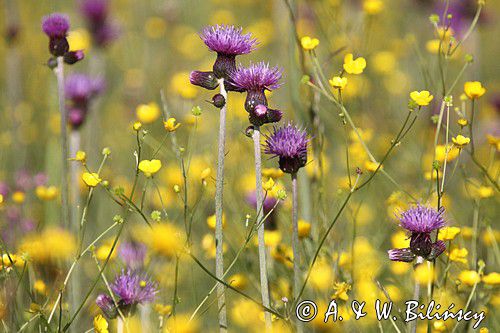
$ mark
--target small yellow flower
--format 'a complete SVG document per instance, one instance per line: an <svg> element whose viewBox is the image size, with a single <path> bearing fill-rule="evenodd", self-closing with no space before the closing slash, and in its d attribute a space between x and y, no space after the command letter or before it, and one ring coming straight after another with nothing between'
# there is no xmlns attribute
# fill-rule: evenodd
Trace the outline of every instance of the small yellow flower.
<svg viewBox="0 0 500 333"><path fill-rule="evenodd" d="M452 137L452 141L457 147L461 149L462 148L470 143L470 138L462 136L463 135L457 135L456 137Z"/></svg>
<svg viewBox="0 0 500 333"><path fill-rule="evenodd" d="M449 254L449 258L451 261L464 263L465 265L467 262L468 250L465 248L455 248L451 250Z"/></svg>
<svg viewBox="0 0 500 333"><path fill-rule="evenodd" d="M383 10L384 4L382 0L365 0L363 3L363 10L369 15L374 15L378 14Z"/></svg>
<svg viewBox="0 0 500 333"><path fill-rule="evenodd" d="M366 67L366 61L363 57L359 57L355 59L353 57L353 53L345 54L343 67L346 72L350 74L361 74Z"/></svg>
<svg viewBox="0 0 500 333"><path fill-rule="evenodd" d="M276 179L281 178L284 174L284 173L281 169L277 168L263 168L262 171L262 176L264 177Z"/></svg>
<svg viewBox="0 0 500 333"><path fill-rule="evenodd" d="M40 294L45 294L46 290L46 284L41 280L37 280L34 282L33 289Z"/></svg>
<svg viewBox="0 0 500 333"><path fill-rule="evenodd" d="M209 216L206 221L209 228L213 230L215 230L216 224L216 218L215 214L210 216ZM223 214L222 219L222 225L224 229L226 222L225 214Z"/></svg>
<svg viewBox="0 0 500 333"><path fill-rule="evenodd" d="M163 316L170 315L172 311L172 306L159 303L158 303L154 305L154 310L159 314Z"/></svg>
<svg viewBox="0 0 500 333"><path fill-rule="evenodd" d="M367 171L374 172L376 171L379 165L379 163L374 162L370 161L366 161L365 164L365 168ZM381 169L384 167L382 166L381 165L379 169Z"/></svg>
<svg viewBox="0 0 500 333"><path fill-rule="evenodd" d="M451 144L446 145L448 146L442 145L437 145L435 149L435 159L439 162L443 163L445 159L449 162L457 158L459 154L459 149Z"/></svg>
<svg viewBox="0 0 500 333"><path fill-rule="evenodd" d="M230 285L237 289L244 289L248 284L248 280L245 275L241 274L235 274L230 277L229 276L228 282Z"/></svg>
<svg viewBox="0 0 500 333"><path fill-rule="evenodd" d="M155 121L159 118L160 114L160 109L159 107L156 103L152 102L148 104L140 104L136 109L136 116L139 121L146 124L149 124Z"/></svg>
<svg viewBox="0 0 500 333"><path fill-rule="evenodd" d="M78 30L73 30L68 33L67 39L69 46L69 50L72 51L76 51L81 50L86 51L89 49L90 45L90 34L84 29L76 29Z"/></svg>
<svg viewBox="0 0 500 333"><path fill-rule="evenodd" d="M93 322L94 327L94 331L97 333L109 333L108 327L108 323L105 318L101 315L100 314L96 316L95 315Z"/></svg>
<svg viewBox="0 0 500 333"><path fill-rule="evenodd" d="M269 181L263 182L263 189L267 192L272 190L275 185L274 179L270 178L267 180Z"/></svg>
<svg viewBox="0 0 500 333"><path fill-rule="evenodd" d="M482 86L481 82L477 81L469 81L464 84L464 91L468 98L472 100L477 99L484 95L486 93L486 89Z"/></svg>
<svg viewBox="0 0 500 333"><path fill-rule="evenodd" d="M319 40L316 38L312 38L308 36L305 36L301 38L301 45L304 50L310 51L315 49L319 44Z"/></svg>
<svg viewBox="0 0 500 333"><path fill-rule="evenodd" d="M162 165L160 160L154 159L152 160L143 160L140 162L138 167L141 172L143 172L146 177L150 177L160 170L160 169Z"/></svg>
<svg viewBox="0 0 500 333"><path fill-rule="evenodd" d="M478 195L481 199L485 199L490 197L494 195L494 191L492 187L486 186L480 186L477 191Z"/></svg>
<svg viewBox="0 0 500 333"><path fill-rule="evenodd" d="M304 238L309 236L311 231L311 224L308 222L304 220L300 219L298 222L298 234L299 238Z"/></svg>
<svg viewBox="0 0 500 333"><path fill-rule="evenodd" d="M173 132L177 130L181 125L180 123L176 123L176 119L174 118L168 118L167 120L163 122L165 130L166 130L169 132Z"/></svg>
<svg viewBox="0 0 500 333"><path fill-rule="evenodd" d="M84 163L86 162L86 152L84 151L79 151L81 150L77 151L75 155L74 160L77 161Z"/></svg>
<svg viewBox="0 0 500 333"><path fill-rule="evenodd" d="M455 239L455 238L461 231L461 229L457 227L444 227L439 230L438 238L439 240L448 241Z"/></svg>
<svg viewBox="0 0 500 333"><path fill-rule="evenodd" d="M55 199L58 193L57 187L53 186L49 186L39 185L41 186L37 186L35 190L37 197L41 200L49 201Z"/></svg>
<svg viewBox="0 0 500 333"><path fill-rule="evenodd" d="M434 96L429 93L431 92L425 90L418 92L419 91L414 91L410 93L410 96L412 100L420 106L427 106L432 100Z"/></svg>
<svg viewBox="0 0 500 333"><path fill-rule="evenodd" d="M142 123L140 121L136 121L132 124L134 125L132 126L134 131L139 131L142 127Z"/></svg>
<svg viewBox="0 0 500 333"><path fill-rule="evenodd" d="M82 174L82 179L87 186L92 187L96 187L102 180L97 173L92 173L86 172Z"/></svg>
<svg viewBox="0 0 500 333"><path fill-rule="evenodd" d="M457 123L462 127L464 127L468 125L468 120L463 118L461 118L457 120Z"/></svg>
<svg viewBox="0 0 500 333"><path fill-rule="evenodd" d="M201 180L204 181L211 176L212 171L211 168L207 168L203 169L200 175Z"/></svg>
<svg viewBox="0 0 500 333"><path fill-rule="evenodd" d="M346 77L334 76L333 78L329 80L329 83L332 87L333 88L341 90L345 88L347 84L347 79Z"/></svg>
<svg viewBox="0 0 500 333"><path fill-rule="evenodd" d="M341 282L341 283L336 282L333 287L335 291L335 292L332 296L333 299L340 299L344 301L347 301L349 297L347 294L347 292L351 289L351 285L345 282Z"/></svg>
<svg viewBox="0 0 500 333"><path fill-rule="evenodd" d="M25 193L21 191L15 191L12 195L12 199L15 203L20 204L24 203L25 199Z"/></svg>
<svg viewBox="0 0 500 333"><path fill-rule="evenodd" d="M460 272L458 278L460 281L462 283L469 286L472 286L480 282L481 280L479 273L473 270L465 270Z"/></svg>
<svg viewBox="0 0 500 333"><path fill-rule="evenodd" d="M479 331L479 333L489 333L489 329L485 327L481 327ZM482 1L484 4L484 0ZM480 1L482 0L478 0Z"/></svg>
<svg viewBox="0 0 500 333"><path fill-rule="evenodd" d="M493 272L483 276L482 281L486 284L495 286L500 284L500 273L496 272Z"/></svg>
<svg viewBox="0 0 500 333"><path fill-rule="evenodd" d="M2 194L0 194L0 204L3 203L4 199L4 198Z"/></svg>

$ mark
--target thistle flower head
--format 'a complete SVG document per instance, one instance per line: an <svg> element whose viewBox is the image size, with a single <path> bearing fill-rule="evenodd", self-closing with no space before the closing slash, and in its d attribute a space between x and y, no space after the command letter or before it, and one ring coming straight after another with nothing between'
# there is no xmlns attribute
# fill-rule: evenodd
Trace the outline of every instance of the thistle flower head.
<svg viewBox="0 0 500 333"><path fill-rule="evenodd" d="M65 82L64 89L66 98L73 101L75 103L86 103L89 99L93 97L104 89L104 81L100 79L93 79L86 75L78 73L75 73L68 76Z"/></svg>
<svg viewBox="0 0 500 333"><path fill-rule="evenodd" d="M111 289L120 299L119 303L126 306L141 303L151 302L154 298L158 291L156 283L152 282L146 274L130 270L122 270L121 274L116 277L115 281L111 285Z"/></svg>
<svg viewBox="0 0 500 333"><path fill-rule="evenodd" d="M145 244L131 241L133 242L125 242L120 245L119 250L119 256L129 269L137 269L141 268L144 264L145 259L147 250Z"/></svg>
<svg viewBox="0 0 500 333"><path fill-rule="evenodd" d="M278 82L282 77L282 70L278 66L270 67L269 63L259 62L250 65L249 67L245 67L240 64L232 74L231 72L231 79L236 86L247 91L253 91L274 90L280 87L282 85Z"/></svg>
<svg viewBox="0 0 500 333"><path fill-rule="evenodd" d="M50 38L64 38L67 34L70 27L69 19L67 15L62 14L58 13L54 13L46 16L42 19L42 29L46 35Z"/></svg>
<svg viewBox="0 0 500 333"><path fill-rule="evenodd" d="M213 26L208 26L204 28L200 36L209 49L220 54L229 55L238 55L247 54L254 50L257 43L256 39L252 38L251 33L242 34L242 28L237 28L231 25L217 25Z"/></svg>
<svg viewBox="0 0 500 333"><path fill-rule="evenodd" d="M101 47L105 46L118 37L119 33L119 27L114 23L109 21L109 0L80 0L80 10L83 16L85 17L88 29L92 35L94 41L97 46Z"/></svg>
<svg viewBox="0 0 500 333"><path fill-rule="evenodd" d="M419 204L401 213L399 217L401 227L413 233L429 233L433 231L441 228L445 225L445 221L442 215L443 215L444 209L442 208L438 211L430 207L426 207Z"/></svg>
<svg viewBox="0 0 500 333"><path fill-rule="evenodd" d="M282 171L288 173L295 173L300 168L306 165L307 159L307 147L310 140L307 135L306 131L301 129L289 122L286 126L279 128L275 126L273 131L270 135L266 135L266 140L264 146L264 151L265 153L279 158L279 164Z"/></svg>
<svg viewBox="0 0 500 333"><path fill-rule="evenodd" d="M109 4L109 0L81 0L80 3L80 8L83 15L86 19L95 23L101 23L105 21L108 15Z"/></svg>

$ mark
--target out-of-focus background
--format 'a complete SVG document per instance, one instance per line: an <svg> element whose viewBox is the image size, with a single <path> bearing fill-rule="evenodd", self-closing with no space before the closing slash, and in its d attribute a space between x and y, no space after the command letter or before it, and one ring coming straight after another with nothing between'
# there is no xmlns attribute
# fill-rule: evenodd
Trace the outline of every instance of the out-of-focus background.
<svg viewBox="0 0 500 333"><path fill-rule="evenodd" d="M343 125L337 108L302 82L303 74L312 74L313 63L308 51L301 50L295 35L317 37L321 43L314 51L327 78L340 74L346 52L366 58L367 66L362 75L351 76L341 97L370 149L380 161L405 117L410 91L429 90L435 99L423 110L408 136L394 151L382 168L396 181L396 185L379 173L368 186L354 195L329 237L312 272L305 295L324 307L334 295L343 306L353 299L368 301L386 297L380 286L399 306L412 296L414 275L410 264L390 262L385 251L408 242L394 215L417 201L434 207L437 200L432 176L435 125L431 116L439 113L443 97L438 51L440 37L428 17L435 13L441 15L447 1L415 0L346 1L338 0L261 1L239 0L192 0L110 1L107 21L113 34L99 46L80 7L82 1L24 1L2 0L0 52L0 173L0 251L18 255L21 263L13 266L4 255L0 275L0 317L6 332L14 332L40 312L24 331L35 332L49 316L79 243L75 229L61 224L60 193L60 122L56 77L48 65L48 39L41 29L41 18L53 12L66 13L70 17L69 47L84 50L85 59L65 68L65 74L82 73L105 80L105 90L90 103L88 117L78 131L79 149L86 152L88 170L97 171L105 146L112 150L99 176L113 188L130 194L135 174L136 133L131 125L139 119L147 132L141 153L144 159L159 158L163 164L151 183L139 176L138 193L146 189L143 211L148 218L154 210L161 212L161 225L150 229L137 213L126 213L103 187L96 187L88 211L85 247L112 224L115 214L127 218L116 249L123 243L144 244L147 249L144 269L160 286L155 300L129 320L129 332L155 332L160 327L180 332L217 331L217 305L213 294L192 319L188 321L215 281L186 255L176 259L176 249L183 247L185 208L193 230L191 251L213 272L215 249L213 234L218 111L208 102L214 93L189 84L191 70L211 70L216 54L209 51L198 35L205 25L234 24L259 39L258 50L236 59L243 64L262 60L284 68L283 86L270 94L270 104L284 111L284 122L291 120L315 134L307 167L299 172L299 215L302 225L303 268L306 272L317 244L349 191L344 148L349 145L351 173L358 166L367 180L373 167L351 127ZM469 308L488 313L481 326L498 331L499 281L472 283L461 273L478 270L477 259L485 260L484 275L499 271L498 192L464 151L449 160L446 190L442 200L448 223L461 229L437 263L438 282L446 275L447 283L434 291L443 304L466 305L473 285L475 289ZM443 37L444 44L468 37L444 66L446 84L449 88L464 66L466 53L474 57L454 86L449 126L454 135L464 130L457 123L460 113L470 112L470 101L461 99L464 81L480 81L488 91L475 104L475 142L477 159L498 184L499 161L500 55L500 1L487 0L473 32L467 33L477 11L477 0L451 0L453 37ZM244 106L245 94L229 94L224 210L225 217L226 267L243 244L248 216L256 215L250 198L255 190L252 140L244 135L249 122ZM269 276L273 308L287 310L282 297L291 298L291 195L274 210L268 229ZM95 243L96 263L88 253L74 269L79 283L70 287L55 315L65 326L93 283L113 244L115 230ZM263 316L257 304L228 289L227 294L229 327L233 330L254 331L262 330ZM239 289L259 300L257 242L251 241L227 278ZM306 326L307 331L369 332L380 330L372 314L363 319L326 324L316 320ZM101 278L74 322L75 333L91 330L94 316L99 313L94 298L107 287ZM164 109L182 125L175 132L178 146L185 149L185 176L163 126ZM276 160L263 156L264 180L272 176L278 189L290 189L290 178L279 171ZM112 282L125 266L117 249L111 256L103 275ZM90 189L79 180L78 210L79 217ZM432 321L431 331L452 331L455 321ZM138 105L153 103L152 109L151 123L137 112ZM175 288L178 299L174 323L171 308ZM79 174L85 171L79 162L69 162ZM379 326L390 332L393 326L389 321ZM198 105L202 111L198 117L191 112ZM444 162L444 149L435 158ZM178 266L177 289L175 285L176 262ZM424 332L428 325L420 324L418 330ZM288 327L277 318L277 327ZM263 126L264 134L273 127Z"/></svg>

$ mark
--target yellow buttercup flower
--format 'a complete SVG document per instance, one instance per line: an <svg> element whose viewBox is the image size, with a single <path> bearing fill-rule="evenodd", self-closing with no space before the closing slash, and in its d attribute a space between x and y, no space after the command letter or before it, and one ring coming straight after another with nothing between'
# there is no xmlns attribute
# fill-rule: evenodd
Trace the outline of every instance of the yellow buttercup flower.
<svg viewBox="0 0 500 333"><path fill-rule="evenodd" d="M452 137L452 141L457 147L462 148L470 143L470 138L462 136L463 135L457 135L456 137Z"/></svg>
<svg viewBox="0 0 500 333"><path fill-rule="evenodd" d="M430 281L435 277L435 272L432 266L427 264L428 263L424 263L419 265L415 268L414 273L415 280L421 284L426 284Z"/></svg>
<svg viewBox="0 0 500 333"><path fill-rule="evenodd" d="M208 225L210 229L215 230L216 224L216 216L215 214L210 216L207 219L207 225ZM224 229L226 222L225 214L223 214L222 219L222 225Z"/></svg>
<svg viewBox="0 0 500 333"><path fill-rule="evenodd" d="M92 173L86 172L82 174L82 179L85 184L90 187L96 187L102 180L97 173Z"/></svg>
<svg viewBox="0 0 500 333"><path fill-rule="evenodd" d="M135 131L139 131L142 127L142 123L139 121L135 121L132 126L133 130Z"/></svg>
<svg viewBox="0 0 500 333"><path fill-rule="evenodd" d="M57 187L53 186L47 186L49 187L42 185L36 187L35 192L38 198L41 200L49 201L55 199L58 193Z"/></svg>
<svg viewBox="0 0 500 333"><path fill-rule="evenodd" d="M3 203L4 199L4 198L2 194L0 194L0 204Z"/></svg>
<svg viewBox="0 0 500 333"><path fill-rule="evenodd" d="M425 90L418 92L419 91L414 91L410 93L410 96L412 100L420 106L427 106L432 100L434 96L429 93L431 92Z"/></svg>
<svg viewBox="0 0 500 333"><path fill-rule="evenodd" d="M159 314L163 316L170 315L172 312L172 306L159 303L158 303L154 305L154 310Z"/></svg>
<svg viewBox="0 0 500 333"><path fill-rule="evenodd" d="M451 261L460 262L466 264L467 262L468 250L465 248L455 248L451 250L449 254L449 258Z"/></svg>
<svg viewBox="0 0 500 333"><path fill-rule="evenodd" d="M457 120L457 123L462 127L464 127L468 125L468 120L463 118L461 118Z"/></svg>
<svg viewBox="0 0 500 333"><path fill-rule="evenodd" d="M36 280L33 285L33 289L40 294L45 294L46 290L46 284L41 280Z"/></svg>
<svg viewBox="0 0 500 333"><path fill-rule="evenodd" d="M329 83L332 87L333 88L341 90L345 88L347 84L347 78L345 77L336 76L329 80Z"/></svg>
<svg viewBox="0 0 500 333"><path fill-rule="evenodd" d="M308 36L305 36L301 38L301 45L303 49L308 51L313 50L319 45L319 40L316 38L312 38Z"/></svg>
<svg viewBox="0 0 500 333"><path fill-rule="evenodd" d="M496 272L493 272L483 276L482 281L486 284L495 286L500 284L500 273Z"/></svg>
<svg viewBox="0 0 500 333"><path fill-rule="evenodd" d="M479 197L483 199L488 198L494 195L494 190L492 187L486 186L480 186L477 191Z"/></svg>
<svg viewBox="0 0 500 333"><path fill-rule="evenodd" d="M449 162L457 158L459 154L459 149L455 146L448 144L448 146L442 145L437 145L435 149L435 159L439 162L443 163L445 159Z"/></svg>
<svg viewBox="0 0 500 333"><path fill-rule="evenodd" d="M363 3L363 10L369 15L374 15L378 14L383 10L384 4L382 0L365 0Z"/></svg>
<svg viewBox="0 0 500 333"><path fill-rule="evenodd" d="M21 191L15 191L12 195L12 199L15 203L20 204L24 203L25 199L25 193Z"/></svg>
<svg viewBox="0 0 500 333"><path fill-rule="evenodd" d="M93 322L94 327L94 331L97 333L109 333L108 327L108 323L105 318L101 315L100 314L96 316L95 315Z"/></svg>
<svg viewBox="0 0 500 333"><path fill-rule="evenodd" d="M438 238L439 240L448 241L455 239L455 238L461 231L461 229L457 227L444 227L439 230Z"/></svg>
<svg viewBox="0 0 500 333"><path fill-rule="evenodd" d="M264 177L276 179L281 178L284 174L284 173L281 169L277 168L263 168L262 171L262 176Z"/></svg>
<svg viewBox="0 0 500 333"><path fill-rule="evenodd" d="M380 164L372 161L366 161L365 164L365 168L367 171L374 172L376 171L379 165ZM383 168L383 166L380 166L379 170Z"/></svg>
<svg viewBox="0 0 500 333"><path fill-rule="evenodd" d="M90 47L90 34L84 29L78 29L76 30L70 31L68 34L67 39L69 46L69 50L72 51L76 51L80 50L87 51Z"/></svg>
<svg viewBox="0 0 500 333"><path fill-rule="evenodd" d="M477 81L469 81L464 84L464 91L467 97L472 100L477 99L484 95L486 93L486 89L482 86L481 82Z"/></svg>
<svg viewBox="0 0 500 333"><path fill-rule="evenodd" d="M159 107L156 103L152 102L151 103L145 104L140 104L136 109L136 116L139 121L145 124L149 124L157 120L160 116L160 109Z"/></svg>
<svg viewBox="0 0 500 333"><path fill-rule="evenodd" d="M154 160L143 160L140 162L138 167L141 172L143 172L146 177L150 177L160 170L162 166L161 161L156 159L152 159Z"/></svg>
<svg viewBox="0 0 500 333"><path fill-rule="evenodd" d="M344 301L347 301L349 297L347 294L347 292L351 289L351 285L345 282L341 282L341 283L336 282L334 285L334 288L335 292L332 296L333 299L340 299Z"/></svg>
<svg viewBox="0 0 500 333"><path fill-rule="evenodd" d="M174 92L180 96L185 99L193 99L197 96L198 90L191 84L189 79L190 73L188 72L180 72L173 75L171 81L171 87Z"/></svg>
<svg viewBox="0 0 500 333"><path fill-rule="evenodd" d="M235 274L228 278L228 283L232 286L237 289L244 289L248 284L248 280L244 274Z"/></svg>
<svg viewBox="0 0 500 333"><path fill-rule="evenodd" d="M176 119L174 118L168 118L167 120L163 122L165 130L166 130L169 132L173 132L177 130L181 125L180 123L176 123Z"/></svg>
<svg viewBox="0 0 500 333"><path fill-rule="evenodd" d="M311 231L311 224L308 222L304 220L300 219L298 222L298 234L299 238L304 238L309 236Z"/></svg>
<svg viewBox="0 0 500 333"><path fill-rule="evenodd" d="M81 150L77 151L75 155L74 160L77 161L84 163L86 162L86 152L84 151L79 151Z"/></svg>
<svg viewBox="0 0 500 333"><path fill-rule="evenodd" d="M346 72L350 74L361 74L366 67L366 61L363 57L359 57L355 59L353 57L353 53L345 54L343 67Z"/></svg>
<svg viewBox="0 0 500 333"><path fill-rule="evenodd" d="M264 191L268 192L272 190L275 185L274 179L270 178L267 180L269 181L263 182L263 187Z"/></svg>
<svg viewBox="0 0 500 333"><path fill-rule="evenodd" d="M479 273L473 270L465 270L460 272L458 278L460 281L462 283L469 286L472 286L480 282L481 280Z"/></svg>

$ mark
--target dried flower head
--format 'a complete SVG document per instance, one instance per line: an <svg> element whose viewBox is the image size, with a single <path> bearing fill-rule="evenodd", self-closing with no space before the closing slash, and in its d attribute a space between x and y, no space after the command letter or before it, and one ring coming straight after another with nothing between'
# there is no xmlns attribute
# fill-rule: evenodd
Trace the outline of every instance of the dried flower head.
<svg viewBox="0 0 500 333"><path fill-rule="evenodd" d="M274 132L266 136L266 140L264 146L264 151L265 153L279 158L279 166L282 171L288 173L296 173L300 168L305 166L307 162L307 147L310 140L307 135L306 131L301 129L289 122L286 126L279 128L274 126Z"/></svg>

